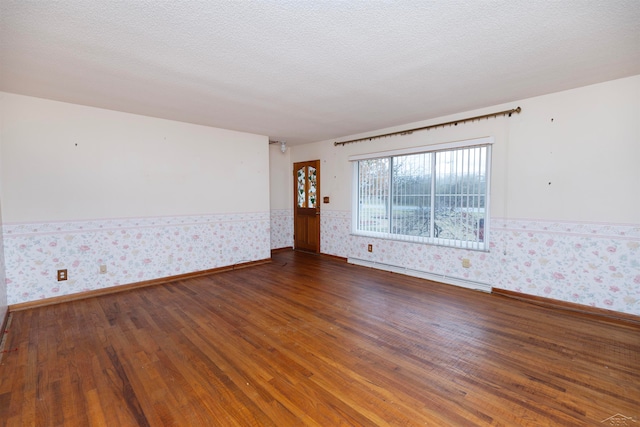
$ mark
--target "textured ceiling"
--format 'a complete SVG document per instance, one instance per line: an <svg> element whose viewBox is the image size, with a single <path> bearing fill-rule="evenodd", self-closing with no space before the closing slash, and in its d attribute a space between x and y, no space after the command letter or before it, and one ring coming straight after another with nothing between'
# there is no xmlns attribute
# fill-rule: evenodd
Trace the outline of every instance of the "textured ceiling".
<svg viewBox="0 0 640 427"><path fill-rule="evenodd" d="M112 1L71 0L49 1L0 0L0 90L145 115L262 134L294 144L334 138L435 117L623 77L640 73L640 0L384 1L169 1L147 0Z"/></svg>

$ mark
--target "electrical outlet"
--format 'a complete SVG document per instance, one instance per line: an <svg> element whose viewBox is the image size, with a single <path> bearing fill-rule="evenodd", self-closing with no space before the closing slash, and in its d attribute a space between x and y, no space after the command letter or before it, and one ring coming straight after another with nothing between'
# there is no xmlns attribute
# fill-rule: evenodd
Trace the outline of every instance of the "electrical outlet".
<svg viewBox="0 0 640 427"><path fill-rule="evenodd" d="M369 251L367 252L373 252L373 246L372 244L368 244L367 250Z"/></svg>
<svg viewBox="0 0 640 427"><path fill-rule="evenodd" d="M67 274L67 269L60 269L62 270L57 270L57 280L60 281L66 281L68 277Z"/></svg>
<svg viewBox="0 0 640 427"><path fill-rule="evenodd" d="M99 270L100 274L104 274L107 273L107 266L105 265L100 265L100 266Z"/></svg>
<svg viewBox="0 0 640 427"><path fill-rule="evenodd" d="M462 261L462 267L465 268L470 268L471 266L471 264L470 259L466 258L463 258Z"/></svg>

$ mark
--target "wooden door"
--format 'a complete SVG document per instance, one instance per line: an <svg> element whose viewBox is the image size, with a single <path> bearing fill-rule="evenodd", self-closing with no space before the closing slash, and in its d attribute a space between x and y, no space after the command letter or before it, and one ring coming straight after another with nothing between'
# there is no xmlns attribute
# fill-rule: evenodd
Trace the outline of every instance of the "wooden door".
<svg viewBox="0 0 640 427"><path fill-rule="evenodd" d="M296 249L319 253L320 251L320 205L319 201L320 193L320 160L294 163L294 248Z"/></svg>

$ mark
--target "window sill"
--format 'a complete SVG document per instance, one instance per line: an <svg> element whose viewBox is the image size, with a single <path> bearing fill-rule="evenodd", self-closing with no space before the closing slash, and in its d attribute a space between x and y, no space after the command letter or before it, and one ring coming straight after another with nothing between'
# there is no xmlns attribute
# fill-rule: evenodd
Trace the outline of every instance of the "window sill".
<svg viewBox="0 0 640 427"><path fill-rule="evenodd" d="M352 232L349 235L357 237L371 238L381 240L402 242L449 248L483 252L491 252L488 248L489 244L486 242L480 243L470 242L448 243L452 241L445 239L429 239L408 237L388 235L383 235L376 233Z"/></svg>

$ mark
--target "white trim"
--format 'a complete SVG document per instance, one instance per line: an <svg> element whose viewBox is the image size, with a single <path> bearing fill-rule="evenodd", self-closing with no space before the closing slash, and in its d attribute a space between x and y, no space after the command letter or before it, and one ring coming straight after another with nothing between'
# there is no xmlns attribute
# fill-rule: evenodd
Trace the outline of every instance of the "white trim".
<svg viewBox="0 0 640 427"><path fill-rule="evenodd" d="M352 198L351 235L365 236L390 240L395 240L473 250L484 251L489 251L490 231L490 208L492 151L493 137L480 137L466 140L400 150L389 151L382 153L373 153L369 155L357 155L349 157L352 162ZM394 158L394 155L402 155L411 152L429 154L432 158L432 170L436 170L435 163L436 159L434 153L445 151L452 152L458 149L468 149L470 148L486 148L486 183L483 230L484 234L482 241L471 241L448 239L433 237L416 236L393 234L389 231L383 232L366 231L358 229L358 221L360 217L359 190L359 161L368 160ZM431 212L434 212L435 197L431 197ZM434 234L435 221L431 221L431 227L430 236ZM432 181L432 191L435 195L435 177ZM429 147L431 151L423 151ZM383 153L385 157L377 157Z"/></svg>
<svg viewBox="0 0 640 427"><path fill-rule="evenodd" d="M352 198L351 223L351 234L356 233L358 229L357 227L359 214L359 200L358 196L359 176L359 166L358 162L352 162L352 190L351 194Z"/></svg>
<svg viewBox="0 0 640 427"><path fill-rule="evenodd" d="M485 214L483 231L484 233L483 238L483 242L487 251L490 247L491 231L491 190L492 168L492 162L493 150L490 144L487 149L486 181L485 206ZM505 206L507 203L505 200Z"/></svg>
<svg viewBox="0 0 640 427"><path fill-rule="evenodd" d="M449 150L457 148L467 148L475 146L494 144L494 138L489 136L488 136L474 139L451 142L401 149L380 152L354 155L348 156L348 161L355 161L404 155L440 151L445 150Z"/></svg>
<svg viewBox="0 0 640 427"><path fill-rule="evenodd" d="M486 292L492 292L492 286L485 283L472 281L455 277L435 274L403 267L355 258L348 258L347 262L351 264L368 267L424 279L443 283L460 287Z"/></svg>
<svg viewBox="0 0 640 427"><path fill-rule="evenodd" d="M357 221L353 221L353 229L350 235L357 237L365 237L390 241L396 241L439 246L450 248L484 252L490 252L490 248L487 239L483 242L475 242L450 239L403 235L399 234L394 234L383 232L374 232L360 231L355 229L357 225Z"/></svg>

